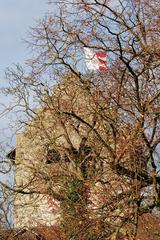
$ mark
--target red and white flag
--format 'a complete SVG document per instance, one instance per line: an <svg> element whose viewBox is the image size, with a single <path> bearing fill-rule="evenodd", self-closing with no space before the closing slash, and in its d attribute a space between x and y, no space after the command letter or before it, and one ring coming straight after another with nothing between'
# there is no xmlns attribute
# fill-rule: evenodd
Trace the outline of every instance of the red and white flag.
<svg viewBox="0 0 160 240"><path fill-rule="evenodd" d="M86 63L87 68L90 70L96 71L97 70L101 71L105 71L107 70L106 59L107 56L106 53L98 52L93 52L90 48L86 48L85 46L84 50Z"/></svg>

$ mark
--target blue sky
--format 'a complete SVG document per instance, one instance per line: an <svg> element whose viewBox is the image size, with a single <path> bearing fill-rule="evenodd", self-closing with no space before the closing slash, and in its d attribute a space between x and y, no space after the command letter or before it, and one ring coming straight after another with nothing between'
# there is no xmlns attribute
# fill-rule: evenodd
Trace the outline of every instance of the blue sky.
<svg viewBox="0 0 160 240"><path fill-rule="evenodd" d="M25 45L22 39L26 38L29 26L33 26L36 19L42 18L49 7L46 3L46 0L0 0L0 84L2 84L5 80L3 76L4 69L12 64L12 63L23 62L28 53Z"/></svg>
<svg viewBox="0 0 160 240"><path fill-rule="evenodd" d="M0 0L0 88L4 86L6 82L5 76L4 72L6 68L12 66L13 63L20 63L22 64L29 55L29 51L23 40L23 39L27 38L27 34L30 26L34 26L36 20L42 18L49 9L50 5L46 4L48 0ZM11 135L12 130L8 130L10 120L10 116L6 116L2 118L0 116L0 139L8 142ZM9 98L5 98L1 93L0 98L0 112L2 108L1 105L2 104L8 105ZM53 4L52 7L53 9Z"/></svg>

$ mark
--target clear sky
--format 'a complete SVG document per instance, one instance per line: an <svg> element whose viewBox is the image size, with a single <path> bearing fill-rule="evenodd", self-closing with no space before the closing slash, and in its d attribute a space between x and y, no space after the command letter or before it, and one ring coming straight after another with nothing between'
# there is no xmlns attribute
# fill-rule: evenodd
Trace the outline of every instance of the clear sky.
<svg viewBox="0 0 160 240"><path fill-rule="evenodd" d="M2 84L5 80L3 76L4 69L14 63L20 62L24 60L27 55L27 49L22 39L26 38L29 26L33 26L36 19L42 18L49 7L46 3L48 0L0 0L0 83Z"/></svg>
<svg viewBox="0 0 160 240"><path fill-rule="evenodd" d="M50 5L46 4L48 0L0 0L0 88L5 85L6 80L4 74L5 69L10 66L14 63L23 63L29 55L29 51L23 40L27 37L27 33L30 26L34 26L35 21L43 17L49 9ZM7 116L3 118L0 117L0 143L7 135L9 136L10 131L8 131L9 120ZM1 104L6 104L9 100L1 94L0 97L0 112L1 110Z"/></svg>

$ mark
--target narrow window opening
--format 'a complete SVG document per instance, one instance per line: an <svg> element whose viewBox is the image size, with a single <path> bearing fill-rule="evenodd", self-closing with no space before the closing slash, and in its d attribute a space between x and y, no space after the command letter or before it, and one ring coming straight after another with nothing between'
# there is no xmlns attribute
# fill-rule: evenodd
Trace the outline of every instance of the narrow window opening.
<svg viewBox="0 0 160 240"><path fill-rule="evenodd" d="M58 152L54 149L49 149L47 153L46 160L46 164L53 164L51 163L59 162L61 160L61 156L60 156L59 152Z"/></svg>

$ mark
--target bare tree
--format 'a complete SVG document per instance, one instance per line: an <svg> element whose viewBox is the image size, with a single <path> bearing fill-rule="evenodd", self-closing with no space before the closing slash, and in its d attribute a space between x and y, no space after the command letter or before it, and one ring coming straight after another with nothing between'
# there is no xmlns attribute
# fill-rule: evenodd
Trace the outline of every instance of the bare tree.
<svg viewBox="0 0 160 240"><path fill-rule="evenodd" d="M160 110L159 105L160 96L159 87L159 61L160 51L158 43L159 39L159 21L158 17L159 9L158 1L135 0L114 2L103 0L62 1L58 2L59 10L57 17L50 14L43 19L36 27L32 28L28 43L32 47L34 55L26 64L26 70L19 66L14 69L9 69L6 73L11 85L6 91L16 97L16 110L25 112L25 117L20 119L20 123L28 126L25 135L25 140L32 152L33 143L37 147L32 154L32 158L26 157L32 177L25 188L29 191L46 194L60 201L61 214L59 228L63 239L118 239L127 235L131 239L136 239L139 216L159 208L160 197L159 155ZM83 69L83 47L88 47L94 51L99 50L108 54L108 70L104 72L89 72ZM22 151L23 159L27 150ZM35 110L35 106L39 106L39 111ZM32 160L36 158L36 163Z"/></svg>

